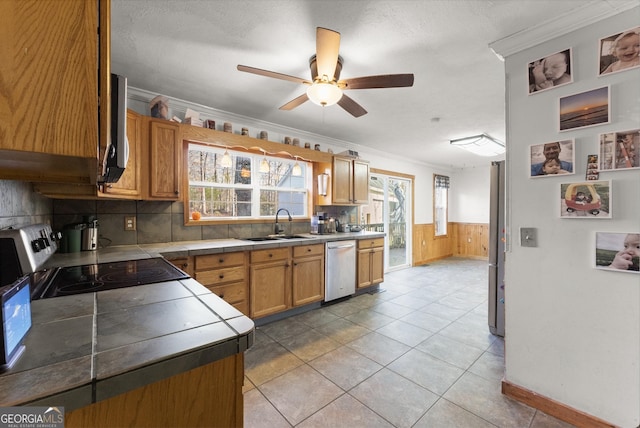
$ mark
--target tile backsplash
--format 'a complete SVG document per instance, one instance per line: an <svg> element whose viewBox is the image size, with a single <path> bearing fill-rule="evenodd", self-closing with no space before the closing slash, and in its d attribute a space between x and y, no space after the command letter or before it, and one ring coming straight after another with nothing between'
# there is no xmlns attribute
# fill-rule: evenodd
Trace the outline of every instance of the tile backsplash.
<svg viewBox="0 0 640 428"><path fill-rule="evenodd" d="M38 223L51 223L52 209L52 201L33 191L33 187L31 183L11 180L0 180L0 229Z"/></svg>

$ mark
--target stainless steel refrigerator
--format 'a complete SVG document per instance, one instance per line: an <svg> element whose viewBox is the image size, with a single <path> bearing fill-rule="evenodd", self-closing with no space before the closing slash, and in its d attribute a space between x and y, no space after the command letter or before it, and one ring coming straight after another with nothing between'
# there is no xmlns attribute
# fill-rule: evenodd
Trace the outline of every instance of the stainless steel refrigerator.
<svg viewBox="0 0 640 428"><path fill-rule="evenodd" d="M489 278L488 309L489 317L488 321L490 332L495 335L504 336L505 332L504 266L505 258L505 161L492 162L490 175L491 179L490 204L489 247Z"/></svg>

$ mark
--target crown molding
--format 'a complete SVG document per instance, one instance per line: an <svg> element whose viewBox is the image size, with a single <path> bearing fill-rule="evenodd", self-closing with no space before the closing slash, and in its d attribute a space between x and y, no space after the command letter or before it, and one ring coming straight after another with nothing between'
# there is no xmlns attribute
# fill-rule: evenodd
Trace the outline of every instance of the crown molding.
<svg viewBox="0 0 640 428"><path fill-rule="evenodd" d="M567 34L573 31L602 20L638 6L638 0L609 1L603 0L596 0L577 7L573 10L540 24L518 32L489 44L489 48L502 60L511 55L545 42Z"/></svg>

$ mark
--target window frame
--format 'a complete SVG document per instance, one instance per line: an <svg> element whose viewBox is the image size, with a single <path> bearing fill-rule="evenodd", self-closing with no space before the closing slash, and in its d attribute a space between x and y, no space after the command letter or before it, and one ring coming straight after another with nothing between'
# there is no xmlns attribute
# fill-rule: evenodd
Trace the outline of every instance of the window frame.
<svg viewBox="0 0 640 428"><path fill-rule="evenodd" d="M449 200L450 178L451 177L439 174L433 174L433 230L434 238L438 239L443 238L447 238L449 235L448 215L449 209ZM438 193L442 191L443 188L445 193L444 216L444 221L440 218L439 209L439 199ZM442 176L446 181L446 186L439 186L438 181ZM444 225L444 233L439 233L439 224Z"/></svg>
<svg viewBox="0 0 640 428"><path fill-rule="evenodd" d="M307 200L302 202L303 214L292 214L293 222L308 222L313 208L314 195L312 183L313 169L313 163L296 156L292 157L287 154L269 153L258 148L231 147L214 145L195 141L185 141L185 185L184 216L185 226L215 224L271 223L275 220L276 214L260 215L261 202L260 197L261 192L265 190L280 190L288 194L303 193ZM251 215L239 217L228 216L214 217L202 217L198 220L193 219L191 213L191 186L207 182L191 181L190 176L189 152L194 148L199 149L213 153L222 154L226 151L231 155L235 166L235 156L250 158L251 184L233 183L217 183L207 187L216 188L230 188L251 190ZM275 161L293 166L296 162L303 168L303 187L289 187L279 188L275 186L261 186L259 167L264 157L271 162Z"/></svg>

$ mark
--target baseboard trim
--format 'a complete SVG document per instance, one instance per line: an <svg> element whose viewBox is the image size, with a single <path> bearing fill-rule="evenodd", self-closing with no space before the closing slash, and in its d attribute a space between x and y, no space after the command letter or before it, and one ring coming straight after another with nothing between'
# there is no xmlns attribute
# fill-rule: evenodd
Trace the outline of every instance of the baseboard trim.
<svg viewBox="0 0 640 428"><path fill-rule="evenodd" d="M522 387L503 380L502 383L502 393L506 396L530 406L558 419L582 428L615 428L616 426L591 415L575 409Z"/></svg>

